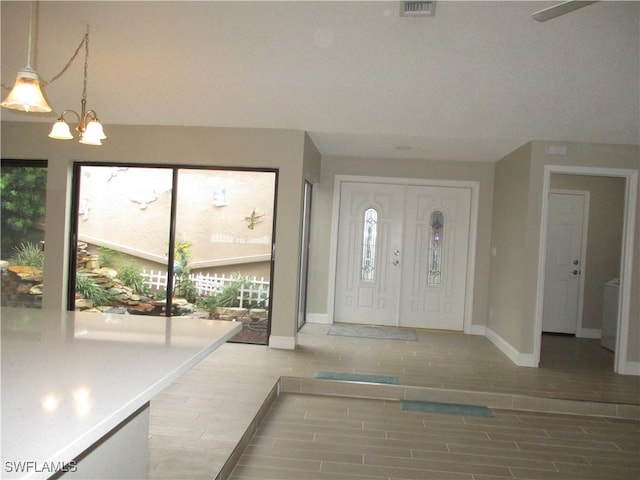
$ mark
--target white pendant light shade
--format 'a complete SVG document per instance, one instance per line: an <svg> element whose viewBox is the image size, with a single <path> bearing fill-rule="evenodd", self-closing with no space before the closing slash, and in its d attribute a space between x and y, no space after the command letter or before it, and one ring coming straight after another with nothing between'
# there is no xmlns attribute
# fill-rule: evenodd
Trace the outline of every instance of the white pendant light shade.
<svg viewBox="0 0 640 480"><path fill-rule="evenodd" d="M58 119L54 124L49 135L48 136L53 139L68 140L73 138L73 137L70 131L69 125L62 119Z"/></svg>
<svg viewBox="0 0 640 480"><path fill-rule="evenodd" d="M53 111L45 99L40 87L39 75L27 65L24 70L19 71L14 85L12 89L5 99L0 105L5 108L27 112L45 113Z"/></svg>
<svg viewBox="0 0 640 480"><path fill-rule="evenodd" d="M91 145L102 145L101 140L106 139L102 126L98 120L92 120L87 123L85 131L82 134L80 141L80 143Z"/></svg>
<svg viewBox="0 0 640 480"><path fill-rule="evenodd" d="M101 140L107 138L104 134L102 126L99 121L94 119L88 122L84 131L81 136L80 143L91 145L102 145Z"/></svg>

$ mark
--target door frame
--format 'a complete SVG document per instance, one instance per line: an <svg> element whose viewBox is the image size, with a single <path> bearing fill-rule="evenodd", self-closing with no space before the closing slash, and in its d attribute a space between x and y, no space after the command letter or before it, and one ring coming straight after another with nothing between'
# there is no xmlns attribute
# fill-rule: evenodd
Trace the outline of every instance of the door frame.
<svg viewBox="0 0 640 480"><path fill-rule="evenodd" d="M464 325L463 329L464 333L474 333L472 323L475 274L478 212L480 182L474 181L465 181L385 177L376 177L353 175L335 175L334 179L331 230L327 300L328 324L334 324L335 302L335 285L337 266L339 213L341 197L341 187L344 182L385 184L398 185L411 185L441 187L467 188L471 189L471 200L469 224L469 245L467 255L467 270L465 288Z"/></svg>
<svg viewBox="0 0 640 480"><path fill-rule="evenodd" d="M307 297L308 289L308 280L309 264L311 216L313 189L313 183L309 180L305 179L303 190L303 208L301 217L302 225L300 239L300 255L299 276L297 300L298 311L297 316L297 332L306 322Z"/></svg>
<svg viewBox="0 0 640 480"><path fill-rule="evenodd" d="M588 224L590 203L590 192L582 190L556 189L550 189L549 194L568 195L575 195L583 197L582 233L580 255L580 270L578 292L575 332L575 337L582 337L582 324L581 320L583 315L584 289L584 283L585 273L587 266L585 262L586 261ZM550 252L546 252L545 259L545 265L547 261L546 255ZM547 208L551 206L548 203ZM544 308L542 313L544 314Z"/></svg>
<svg viewBox="0 0 640 480"><path fill-rule="evenodd" d="M623 229L620 268L620 278L621 282L614 366L614 372L622 374L640 375L640 365L636 362L627 362L627 356L630 313L633 253L638 187L638 170L600 167L585 167L554 165L545 165L543 176L540 235L539 244L535 316L534 321L534 360L533 365L538 366L540 361L542 326L542 311L545 276L545 265L547 245L548 213L548 197L550 189L551 174L562 174L585 175L612 177L621 177L625 179L625 200L623 218Z"/></svg>

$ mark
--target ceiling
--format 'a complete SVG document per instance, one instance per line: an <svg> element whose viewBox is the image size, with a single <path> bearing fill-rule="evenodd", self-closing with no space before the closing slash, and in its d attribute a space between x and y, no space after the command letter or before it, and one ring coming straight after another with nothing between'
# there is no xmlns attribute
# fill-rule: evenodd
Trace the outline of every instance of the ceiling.
<svg viewBox="0 0 640 480"><path fill-rule="evenodd" d="M533 20L530 14L557 2L438 1L434 18L400 17L400 2L370 1L277 1L71 2L45 1L40 3L35 68L46 81L59 72L78 46L87 25L91 25L88 106L97 111L108 135L109 124L257 127L307 130L322 155L476 161L495 161L530 140L640 144L640 1L602 1L541 24ZM17 71L26 65L30 3L1 1L1 84L11 86ZM48 100L56 110L81 108L83 52L66 73L46 88ZM2 110L2 121L54 121L55 117Z"/></svg>

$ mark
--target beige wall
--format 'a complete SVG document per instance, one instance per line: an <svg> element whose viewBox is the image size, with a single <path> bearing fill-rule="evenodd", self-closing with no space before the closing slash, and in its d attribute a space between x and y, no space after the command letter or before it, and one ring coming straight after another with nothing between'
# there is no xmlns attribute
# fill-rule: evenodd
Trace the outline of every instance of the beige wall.
<svg viewBox="0 0 640 480"><path fill-rule="evenodd" d="M31 122L1 122L2 141L1 150L2 158L29 159L48 159L45 278L46 290L43 307L57 310L64 309L66 297L71 179L72 161L116 162L156 164L275 168L279 170L277 201L278 206L275 235L276 251L272 305L272 335L293 339L295 335L296 295L298 283L298 267L296 257L299 247L301 197L303 188L304 167L312 171L319 159L304 132L291 130L213 128L201 127L107 126L108 138L101 147L81 145L76 140L57 141L47 138L50 124Z"/></svg>
<svg viewBox="0 0 640 480"><path fill-rule="evenodd" d="M537 141L532 143L532 178L534 187L531 193L531 205L533 216L539 220L531 224L528 240L537 249L539 245L540 225L539 219L541 212L544 171L545 165L607 168L614 169L640 170L640 145L614 145L579 143L564 142L568 147L566 156L550 156L547 152L550 142ZM631 300L629 320L629 333L627 341L627 362L640 362L640 302L637 294L640 290L640 209L637 207L634 236L635 240L632 263ZM529 336L527 342L533 343L533 329L525 329ZM636 196L636 203L640 206L640 187Z"/></svg>
<svg viewBox="0 0 640 480"><path fill-rule="evenodd" d="M568 148L565 156L548 156L550 142L534 141L524 146L496 163L495 198L496 210L494 214L493 241L504 243L511 256L512 266L500 252L499 247L497 257L492 257L490 303L494 316L489 322L489 327L521 354L533 354L535 342L535 322L542 205L544 184L545 166L586 167L633 170L638 170L640 166L640 150L639 146L589 144L562 142ZM631 295L629 334L627 341L627 362L638 362L640 358L640 311L638 295ZM640 251L638 240L640 236L640 211L636 209L635 242L633 257L631 291L640 292ZM502 294L509 288L513 289L512 296ZM511 208L519 215L509 215ZM513 239L506 243L507 233ZM518 285L509 287L512 282Z"/></svg>
<svg viewBox="0 0 640 480"><path fill-rule="evenodd" d="M522 330L526 320L526 315L523 309L525 295L526 275L524 250L527 228L527 214L528 206L527 195L530 179L530 146L528 143L496 163L493 198L494 209L491 246L492 250L490 273L489 316L487 326L517 350L522 349Z"/></svg>
<svg viewBox="0 0 640 480"><path fill-rule="evenodd" d="M307 311L312 315L328 315L328 287L330 280L331 229L334 179L336 175L357 175L361 176L445 180L474 181L479 182L479 210L473 306L472 320L474 325L484 325L487 317L487 308L490 231L493 196L493 164L482 162L452 162L421 160L374 159L345 157L323 157L320 183L314 187L314 195L312 211L310 268Z"/></svg>
<svg viewBox="0 0 640 480"><path fill-rule="evenodd" d="M586 191L590 192L586 258L582 270L584 277L584 288L583 311L581 322L581 327L587 329L600 329L602 324L603 294L603 287L604 283L614 278L619 278L621 253L625 182L623 178L577 175L555 174L551 176L551 188L558 189Z"/></svg>
<svg viewBox="0 0 640 480"><path fill-rule="evenodd" d="M191 242L189 268L195 269L218 265L230 265L267 260L271 254L275 183L276 175L271 171L257 171L181 169L178 176L178 195L176 221L176 242ZM138 257L166 264L172 194L172 170L156 168L133 168L115 171L113 167L83 166L79 198L88 211L78 218L79 240L98 245L112 247ZM225 185L227 193L225 206L214 205L214 189ZM246 219L255 207L263 220L249 228ZM142 200L151 201L143 204L137 203Z"/></svg>

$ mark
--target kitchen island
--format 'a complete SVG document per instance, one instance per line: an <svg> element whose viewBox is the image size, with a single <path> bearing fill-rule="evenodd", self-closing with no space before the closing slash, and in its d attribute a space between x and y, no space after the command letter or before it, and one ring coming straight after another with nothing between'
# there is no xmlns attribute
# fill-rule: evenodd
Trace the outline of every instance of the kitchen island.
<svg viewBox="0 0 640 480"><path fill-rule="evenodd" d="M241 323L186 317L165 317L73 312L50 312L34 309L1 308L0 312L2 325L1 364L2 434L0 448L2 463L2 478L17 479L79 478L84 479L143 479L147 473L147 448L150 400L202 359L240 331Z"/></svg>

